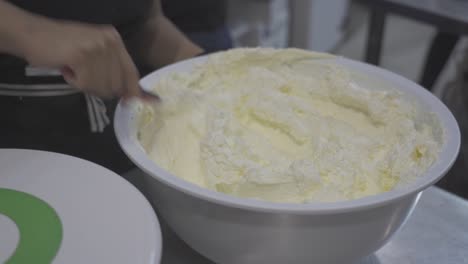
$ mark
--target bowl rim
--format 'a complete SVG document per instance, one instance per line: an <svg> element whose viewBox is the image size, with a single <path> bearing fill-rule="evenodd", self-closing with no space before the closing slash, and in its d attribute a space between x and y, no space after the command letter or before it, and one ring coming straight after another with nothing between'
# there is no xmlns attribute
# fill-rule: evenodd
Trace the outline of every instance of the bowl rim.
<svg viewBox="0 0 468 264"><path fill-rule="evenodd" d="M153 178L177 190L194 197L220 205L259 212L320 215L320 214L343 213L351 211L370 209L400 200L413 194L419 193L436 182L446 174L456 160L460 147L460 133L458 125L450 110L434 95L421 86L406 78L376 66L342 57L335 58L359 71L380 77L394 84L396 90L403 90L420 99L423 104L436 114L444 129L444 143L439 153L439 158L426 172L413 182L405 186L383 193L352 200L333 202L287 203L271 202L249 198L242 198L226 194L205 188L189 182L178 177L161 168L148 157L131 130L131 127L134 123L136 107L134 104L121 101L116 108L114 119L114 127L117 139L122 149L137 166ZM144 89L149 89L152 84L163 75L169 73L189 70L196 65L206 61L209 54L175 63L155 71L142 78L140 82Z"/></svg>

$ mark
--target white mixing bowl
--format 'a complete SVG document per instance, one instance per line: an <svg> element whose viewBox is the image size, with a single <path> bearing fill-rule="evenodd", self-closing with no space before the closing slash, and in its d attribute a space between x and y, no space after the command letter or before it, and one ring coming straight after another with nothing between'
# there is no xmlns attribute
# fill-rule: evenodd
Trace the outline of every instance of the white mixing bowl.
<svg viewBox="0 0 468 264"><path fill-rule="evenodd" d="M230 196L197 186L181 179L164 170L148 158L136 137L138 112L136 104L119 104L115 116L115 128L117 137L123 149L139 168L146 172L146 180L149 194L153 203L174 231L195 250L214 261L221 264L238 263L289 263L352 263L372 253L384 245L405 222L416 205L422 191L440 179L449 170L457 156L460 144L460 132L456 121L449 110L437 98L420 86L413 82L390 72L367 64L343 58L336 58L337 62L354 71L377 79L376 86L387 84L396 88L420 103L429 112L434 112L443 125L445 140L437 161L419 178L412 184L381 194L360 199L335 203L285 204L267 202ZM141 80L141 85L146 89L153 87L160 77L170 72L185 72L190 70L194 65L204 61L207 57L199 57L171 65L152 73Z"/></svg>

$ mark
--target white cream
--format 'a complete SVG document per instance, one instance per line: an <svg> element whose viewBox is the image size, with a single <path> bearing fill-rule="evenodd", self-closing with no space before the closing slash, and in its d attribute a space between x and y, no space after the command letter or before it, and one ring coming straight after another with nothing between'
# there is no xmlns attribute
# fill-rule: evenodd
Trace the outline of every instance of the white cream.
<svg viewBox="0 0 468 264"><path fill-rule="evenodd" d="M206 63L185 74L171 74L164 77L154 88L162 98L162 103L144 107L140 127L140 141L150 157L160 166L177 176L201 186L236 196L254 198L277 202L337 201L354 199L391 190L398 182L407 182L422 174L435 161L440 146L434 139L430 125L424 124L415 125L417 108L393 90L372 90L361 87L354 81L347 70L333 62L331 55L310 52L294 49L263 49L237 49L212 55Z"/></svg>

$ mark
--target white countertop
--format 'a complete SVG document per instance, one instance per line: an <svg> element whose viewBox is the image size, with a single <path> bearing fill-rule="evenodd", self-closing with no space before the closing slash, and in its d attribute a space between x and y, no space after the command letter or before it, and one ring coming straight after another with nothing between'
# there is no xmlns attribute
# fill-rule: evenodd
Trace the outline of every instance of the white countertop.
<svg viewBox="0 0 468 264"><path fill-rule="evenodd" d="M468 202L436 187L432 187L424 192L413 214L405 225L388 244L360 264L395 264L399 263L412 264L455 264L468 263ZM209 264L213 263L192 250L169 229L165 223L161 223L163 231L164 245L162 264Z"/></svg>

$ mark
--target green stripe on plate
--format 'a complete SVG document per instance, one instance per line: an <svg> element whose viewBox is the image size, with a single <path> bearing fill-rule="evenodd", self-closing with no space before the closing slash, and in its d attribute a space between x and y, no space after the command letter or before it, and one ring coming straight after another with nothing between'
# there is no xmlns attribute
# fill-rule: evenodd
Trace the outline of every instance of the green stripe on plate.
<svg viewBox="0 0 468 264"><path fill-rule="evenodd" d="M58 215L53 208L44 201L34 196L27 193L9 189L0 188L0 214L6 215L17 225L20 235L19 243L14 253L4 264L24 264L28 263L43 264L50 264L56 255L60 247L63 233L62 224Z"/></svg>

